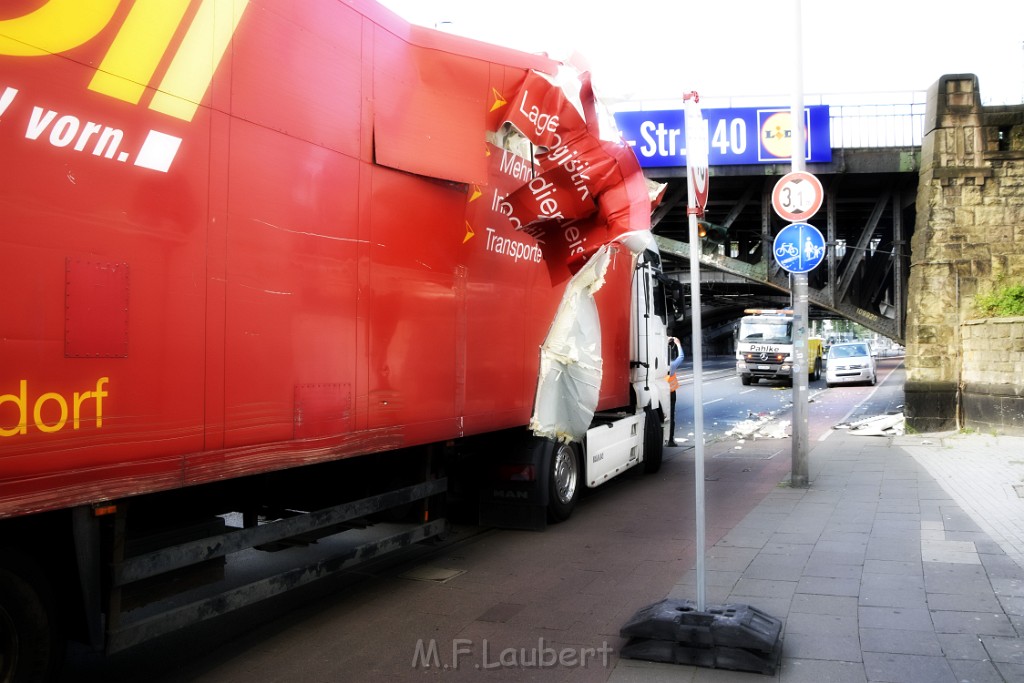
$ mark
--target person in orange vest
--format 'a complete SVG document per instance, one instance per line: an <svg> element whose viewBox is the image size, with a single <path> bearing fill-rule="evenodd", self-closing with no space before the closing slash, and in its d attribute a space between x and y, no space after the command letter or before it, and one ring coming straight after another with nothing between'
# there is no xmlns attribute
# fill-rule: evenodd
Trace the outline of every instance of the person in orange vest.
<svg viewBox="0 0 1024 683"><path fill-rule="evenodd" d="M676 374L685 359L685 355L681 343L677 337L669 337L669 355L670 363L668 371L670 390L671 388L670 401L670 437L667 445L672 446L676 446L675 437L676 390L678 389L678 380Z"/></svg>

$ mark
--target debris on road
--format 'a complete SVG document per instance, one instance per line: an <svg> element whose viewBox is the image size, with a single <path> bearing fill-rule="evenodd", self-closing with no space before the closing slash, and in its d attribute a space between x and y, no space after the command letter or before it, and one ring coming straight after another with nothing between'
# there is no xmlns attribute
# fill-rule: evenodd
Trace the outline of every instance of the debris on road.
<svg viewBox="0 0 1024 683"><path fill-rule="evenodd" d="M834 426L833 429L847 429L851 434L867 436L885 436L902 435L905 431L905 415L901 412L897 413L868 417L854 422L840 423Z"/></svg>

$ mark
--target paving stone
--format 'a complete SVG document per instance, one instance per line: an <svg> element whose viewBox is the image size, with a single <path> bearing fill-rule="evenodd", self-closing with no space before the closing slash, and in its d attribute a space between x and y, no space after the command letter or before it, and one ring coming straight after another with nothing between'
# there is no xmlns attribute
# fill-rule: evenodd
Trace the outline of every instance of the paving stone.
<svg viewBox="0 0 1024 683"><path fill-rule="evenodd" d="M784 634L783 643L783 656L787 658L831 660L849 662L862 662L862 653L858 637L855 635L839 637L832 635L820 633L792 633L788 631Z"/></svg>
<svg viewBox="0 0 1024 683"><path fill-rule="evenodd" d="M866 548L869 538L867 534L833 534L828 539L824 534L821 540L815 546L814 551L830 552L844 554L851 554L862 556Z"/></svg>
<svg viewBox="0 0 1024 683"><path fill-rule="evenodd" d="M936 632L945 633L964 633L986 635L1015 636L1016 632L1006 615L1001 612L996 613L988 612L972 612L932 611L931 616Z"/></svg>
<svg viewBox="0 0 1024 683"><path fill-rule="evenodd" d="M883 574L893 574L923 577L922 569L920 563L911 561L900 561L873 559L866 559L863 570L865 575L874 573Z"/></svg>
<svg viewBox="0 0 1024 683"><path fill-rule="evenodd" d="M1023 680L1018 678L1004 678L996 665L988 661L949 660L949 664L957 681L973 683L1005 683L1012 680Z"/></svg>
<svg viewBox="0 0 1024 683"><path fill-rule="evenodd" d="M1024 579L1018 578L1000 578L991 578L991 584L994 591L998 596L1015 597L1019 597L1024 598Z"/></svg>
<svg viewBox="0 0 1024 683"><path fill-rule="evenodd" d="M948 662L941 656L929 657L924 656L865 652L864 657L865 670L869 680L888 683L956 683L957 680Z"/></svg>
<svg viewBox="0 0 1024 683"><path fill-rule="evenodd" d="M979 548L979 553L986 572L991 580L998 579L1011 579L1024 580L1024 569L1013 559L1001 552L994 554L986 553Z"/></svg>
<svg viewBox="0 0 1024 683"><path fill-rule="evenodd" d="M859 580L863 572L863 566L856 564L839 564L820 557L818 558L809 559L803 571L804 577L815 577L839 579L850 579Z"/></svg>
<svg viewBox="0 0 1024 683"><path fill-rule="evenodd" d="M737 528L728 532L717 545L725 547L738 547L762 549L771 538L774 532L761 529Z"/></svg>
<svg viewBox="0 0 1024 683"><path fill-rule="evenodd" d="M979 611L988 612L1003 611L1004 607L993 593L978 592L973 594L954 594L932 593L928 594L927 602L929 609L941 611Z"/></svg>
<svg viewBox="0 0 1024 683"><path fill-rule="evenodd" d="M862 585L859 597L861 605L870 606L911 607L927 607L926 597L922 577L896 574L866 574L862 578Z"/></svg>
<svg viewBox="0 0 1024 683"><path fill-rule="evenodd" d="M995 668L999 671L1004 681L1011 682L1024 681L1024 665L1004 663L998 663L994 663Z"/></svg>
<svg viewBox="0 0 1024 683"><path fill-rule="evenodd" d="M855 549L848 551L842 551L822 549L816 548L811 554L807 563L817 565L824 564L847 565L863 566L865 558L863 549ZM818 543L819 547L823 544ZM836 547L834 543L832 547Z"/></svg>
<svg viewBox="0 0 1024 683"><path fill-rule="evenodd" d="M839 596L796 593L793 597L790 609L790 616L795 613L818 614L857 617L858 613L857 597L847 596Z"/></svg>
<svg viewBox="0 0 1024 683"><path fill-rule="evenodd" d="M791 599L798 585L796 581L749 579L744 577L739 580L733 590L734 594L745 596L756 597Z"/></svg>
<svg viewBox="0 0 1024 683"><path fill-rule="evenodd" d="M981 636L980 640L994 662L1024 665L1024 639L1017 637L1007 637Z"/></svg>
<svg viewBox="0 0 1024 683"><path fill-rule="evenodd" d="M881 560L911 562L921 562L921 545L905 541L914 540L919 537L919 529L908 533L908 538L887 538L873 533L866 550L865 560Z"/></svg>
<svg viewBox="0 0 1024 683"><path fill-rule="evenodd" d="M797 584L796 593L839 596L858 596L860 591L860 579L808 576L803 576Z"/></svg>
<svg viewBox="0 0 1024 683"><path fill-rule="evenodd" d="M1012 597L996 596L996 598L1003 610L1008 616L1020 616L1024 615L1024 598Z"/></svg>
<svg viewBox="0 0 1024 683"><path fill-rule="evenodd" d="M908 590L873 588L863 587L860 592L859 601L862 606L917 608L927 608L929 605L923 589L906 589Z"/></svg>
<svg viewBox="0 0 1024 683"><path fill-rule="evenodd" d="M967 594L991 592L993 587L983 567L979 564L942 563L929 562L923 564L925 580L925 588L928 593L948 593L953 594L960 593Z"/></svg>
<svg viewBox="0 0 1024 683"><path fill-rule="evenodd" d="M827 661L816 659L787 658L783 660L779 677L780 683L866 683L867 679L863 664L859 661L854 662L840 661ZM745 679L733 678L737 683ZM752 677L749 683L756 683ZM730 679L720 679L724 682Z"/></svg>
<svg viewBox="0 0 1024 683"><path fill-rule="evenodd" d="M957 634L935 633L936 637L946 658L952 660L958 659L973 660L988 660L989 656L984 647L981 640L977 635L969 634Z"/></svg>
<svg viewBox="0 0 1024 683"><path fill-rule="evenodd" d="M860 628L860 636L862 649L866 652L935 656L943 656L944 652L935 633L927 631L919 631L891 629Z"/></svg>
<svg viewBox="0 0 1024 683"><path fill-rule="evenodd" d="M712 548L706 552L705 565L708 570L744 571L757 555L757 549L751 548L730 546L730 547L721 546Z"/></svg>
<svg viewBox="0 0 1024 683"><path fill-rule="evenodd" d="M933 631L933 625L928 609L920 608L879 607L860 606L859 611L861 628L883 628L906 630Z"/></svg>
<svg viewBox="0 0 1024 683"><path fill-rule="evenodd" d="M856 638L858 633L858 621L856 615L848 616L843 616L827 614L816 614L797 612L791 610L785 625L787 635L794 633L829 635L837 637Z"/></svg>

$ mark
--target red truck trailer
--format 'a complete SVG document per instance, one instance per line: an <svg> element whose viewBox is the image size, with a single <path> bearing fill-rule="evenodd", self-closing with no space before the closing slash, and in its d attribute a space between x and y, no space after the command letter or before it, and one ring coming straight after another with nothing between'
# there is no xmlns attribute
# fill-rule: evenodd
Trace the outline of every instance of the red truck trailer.
<svg viewBox="0 0 1024 683"><path fill-rule="evenodd" d="M68 637L109 653L279 593L378 554L443 534L449 506L470 504L484 524L532 528L569 517L579 493L635 466L657 471L667 422L666 303L648 225L653 193L628 147L605 127L587 75L558 62L410 25L368 1L174 0L51 0L0 7L0 281L6 299L0 323L0 681L36 680L51 673ZM338 534L359 539L343 552L238 586L222 585L235 553L281 555Z"/></svg>

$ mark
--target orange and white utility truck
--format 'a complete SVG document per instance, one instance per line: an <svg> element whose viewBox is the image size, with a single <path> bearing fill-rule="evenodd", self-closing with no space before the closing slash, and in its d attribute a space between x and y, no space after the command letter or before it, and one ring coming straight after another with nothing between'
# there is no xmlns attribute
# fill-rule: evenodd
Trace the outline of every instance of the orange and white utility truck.
<svg viewBox="0 0 1024 683"><path fill-rule="evenodd" d="M743 385L749 385L760 380L780 380L792 387L793 380L792 368L793 360L793 311L789 309L770 310L766 309L747 309L736 327L736 369ZM824 341L819 337L809 337L807 359L808 378L812 381L820 380L823 364Z"/></svg>

